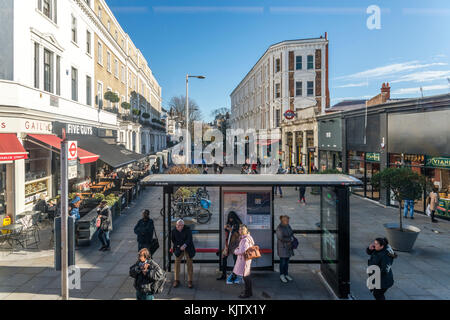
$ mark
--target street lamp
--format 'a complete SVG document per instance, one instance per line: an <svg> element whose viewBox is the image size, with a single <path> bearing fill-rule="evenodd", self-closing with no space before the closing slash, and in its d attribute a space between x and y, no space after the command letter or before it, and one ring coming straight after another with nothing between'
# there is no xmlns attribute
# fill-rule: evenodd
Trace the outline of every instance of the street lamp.
<svg viewBox="0 0 450 320"><path fill-rule="evenodd" d="M189 165L190 161L190 155L191 151L190 144L190 139L188 139L188 135L189 129L188 125L189 121L189 110L188 91L188 84L189 78L205 79L205 76L195 76L187 74L186 77L186 136L185 149L185 153L186 165Z"/></svg>

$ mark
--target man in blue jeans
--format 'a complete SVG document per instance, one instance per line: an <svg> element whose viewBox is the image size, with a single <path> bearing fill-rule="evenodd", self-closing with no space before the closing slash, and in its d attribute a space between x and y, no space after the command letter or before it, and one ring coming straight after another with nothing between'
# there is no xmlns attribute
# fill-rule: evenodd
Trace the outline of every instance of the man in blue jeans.
<svg viewBox="0 0 450 320"><path fill-rule="evenodd" d="M408 218L407 213L408 215L408 206L409 208L410 214L410 218L413 219L414 219L414 200L405 200L404 209L404 218Z"/></svg>

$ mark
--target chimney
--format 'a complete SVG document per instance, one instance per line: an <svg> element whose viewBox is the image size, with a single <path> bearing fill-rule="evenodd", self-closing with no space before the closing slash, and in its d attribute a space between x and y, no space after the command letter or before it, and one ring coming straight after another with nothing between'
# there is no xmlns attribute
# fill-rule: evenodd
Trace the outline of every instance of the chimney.
<svg viewBox="0 0 450 320"><path fill-rule="evenodd" d="M389 83L383 83L382 86L381 91L383 98L383 102L385 102L390 99L390 88Z"/></svg>

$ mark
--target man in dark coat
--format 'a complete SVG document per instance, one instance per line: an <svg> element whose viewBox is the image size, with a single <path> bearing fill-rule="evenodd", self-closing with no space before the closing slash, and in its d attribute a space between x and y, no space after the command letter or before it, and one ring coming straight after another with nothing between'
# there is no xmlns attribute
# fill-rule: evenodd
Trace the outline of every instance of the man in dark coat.
<svg viewBox="0 0 450 320"><path fill-rule="evenodd" d="M172 249L175 256L175 274L173 286L174 288L178 287L180 283L179 279L180 267L181 262L184 256L186 260L188 275L188 287L193 289L193 263L192 259L195 255L196 252L192 237L192 232L189 227L184 225L184 221L181 219L177 221L176 226L172 231L171 236L171 240L173 245Z"/></svg>
<svg viewBox="0 0 450 320"><path fill-rule="evenodd" d="M154 223L152 219L150 219L149 214L150 216L150 211L145 209L142 213L143 218L139 220L135 227L134 228L134 232L137 236L138 248L139 251L144 248L147 248L150 252L150 245L152 241L154 232Z"/></svg>
<svg viewBox="0 0 450 320"><path fill-rule="evenodd" d="M380 268L380 288L376 288L371 290L375 299L378 300L385 300L384 294L389 288L393 286L394 282L392 268L393 258L394 260L397 256L388 243L388 240L385 238L377 238L366 250L367 254L371 256L368 261L368 266L375 265Z"/></svg>

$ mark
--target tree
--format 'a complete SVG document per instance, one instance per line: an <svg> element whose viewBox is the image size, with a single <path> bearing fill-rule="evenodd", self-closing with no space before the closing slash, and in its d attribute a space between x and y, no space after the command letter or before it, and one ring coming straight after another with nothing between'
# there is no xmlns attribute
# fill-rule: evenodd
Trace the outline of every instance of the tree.
<svg viewBox="0 0 450 320"><path fill-rule="evenodd" d="M392 191L394 199L399 202L400 231L403 231L402 216L402 204L404 200L417 200L421 198L426 181L424 177L408 168L402 167L401 168L391 167L379 172L372 176L371 182L373 187L378 188L383 187Z"/></svg>
<svg viewBox="0 0 450 320"><path fill-rule="evenodd" d="M170 99L169 104L170 112L169 112L171 116L177 118L177 121L181 123L181 127L185 129L186 127L186 97L182 95L178 96L175 96ZM193 126L193 121L199 121L202 119L202 115L198 105L193 99L189 99L189 125L192 130Z"/></svg>

